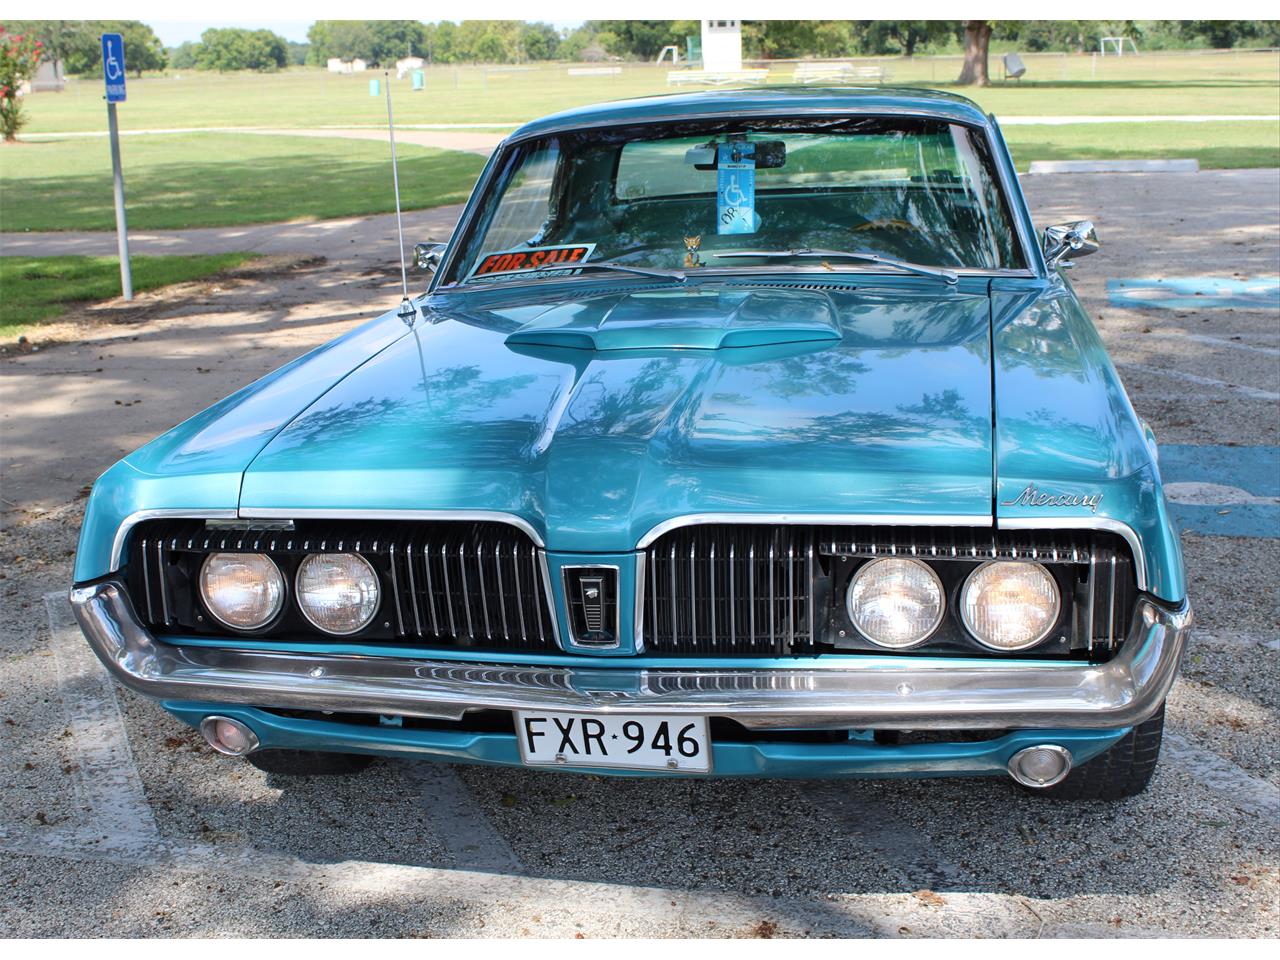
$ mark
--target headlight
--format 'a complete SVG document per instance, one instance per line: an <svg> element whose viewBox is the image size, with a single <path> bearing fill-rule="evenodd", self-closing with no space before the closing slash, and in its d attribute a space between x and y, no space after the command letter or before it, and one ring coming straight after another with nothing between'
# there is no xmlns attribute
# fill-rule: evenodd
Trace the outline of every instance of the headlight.
<svg viewBox="0 0 1280 960"><path fill-rule="evenodd" d="M371 565L361 555L345 553L308 555L299 566L296 581L297 600L302 613L314 626L330 634L347 635L359 631L370 622L377 610L379 598L379 580Z"/></svg>
<svg viewBox="0 0 1280 960"><path fill-rule="evenodd" d="M264 554L213 553L206 558L201 568L199 580L201 596L208 611L221 624L235 630L253 630L263 627L279 614L284 600L284 580L275 563Z"/></svg>
<svg viewBox="0 0 1280 960"><path fill-rule="evenodd" d="M930 567L921 561L899 558L885 558L872 561L861 567L851 581L846 598L849 617L856 629L870 641L884 647L900 649L914 646L922 642L937 628L943 616L944 602L942 585L938 577Z"/></svg>
<svg viewBox="0 0 1280 960"><path fill-rule="evenodd" d="M999 651L1014 651L1029 648L1044 639L1058 619L1060 602L1058 586L1048 571L1040 563L993 561L982 565L969 576L962 593L961 607L963 623L982 644Z"/></svg>

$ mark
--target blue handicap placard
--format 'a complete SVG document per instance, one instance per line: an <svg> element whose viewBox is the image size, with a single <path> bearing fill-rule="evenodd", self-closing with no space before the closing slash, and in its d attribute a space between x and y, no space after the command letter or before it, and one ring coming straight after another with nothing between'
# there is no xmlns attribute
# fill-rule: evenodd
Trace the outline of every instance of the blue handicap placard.
<svg viewBox="0 0 1280 960"><path fill-rule="evenodd" d="M735 142L718 145L717 150L717 234L748 234L756 232L758 221L755 211L755 145L751 143Z"/></svg>
<svg viewBox="0 0 1280 960"><path fill-rule="evenodd" d="M112 103L126 101L125 59L123 37L117 33L108 33L101 36L103 70L107 102Z"/></svg>

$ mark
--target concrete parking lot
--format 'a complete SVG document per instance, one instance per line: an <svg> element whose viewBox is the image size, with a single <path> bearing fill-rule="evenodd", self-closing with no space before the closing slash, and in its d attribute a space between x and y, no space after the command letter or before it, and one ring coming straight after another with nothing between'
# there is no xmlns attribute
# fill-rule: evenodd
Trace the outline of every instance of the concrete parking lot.
<svg viewBox="0 0 1280 960"><path fill-rule="evenodd" d="M220 756L153 704L113 686L74 629L64 598L87 485L115 458L271 368L399 300L393 242L372 249L363 242L283 250L231 277L84 311L36 346L0 358L0 423L4 447L0 576L0 933L9 936L799 936L1276 936L1280 931L1280 749L1275 732L1280 712L1280 297L1280 176L1272 170L1155 175L1050 175L1023 179L1039 224L1092 217L1105 246L1071 272L1139 409L1163 444L1165 479L1180 520L1198 627L1169 708L1164 758L1148 794L1122 803L1053 803L1025 795L1003 780L781 782L612 779L380 760L358 777L286 781Z"/></svg>

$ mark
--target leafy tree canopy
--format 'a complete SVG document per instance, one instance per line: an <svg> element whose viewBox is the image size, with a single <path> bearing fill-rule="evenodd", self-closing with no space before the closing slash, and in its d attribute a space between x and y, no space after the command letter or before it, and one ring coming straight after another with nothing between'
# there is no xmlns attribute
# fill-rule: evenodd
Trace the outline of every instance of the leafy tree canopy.
<svg viewBox="0 0 1280 960"><path fill-rule="evenodd" d="M211 28L202 33L200 43L195 53L196 64L199 68L223 71L246 70L273 71L288 65L288 42L278 35L266 29L250 30L239 28Z"/></svg>
<svg viewBox="0 0 1280 960"><path fill-rule="evenodd" d="M100 38L103 33L120 33L124 39L126 68L137 77L144 71L163 70L168 64L167 54L161 42L149 26L137 20L36 20L30 21L10 21L5 25L12 31L21 30L39 38L45 58L61 60L65 72L71 74L101 73L101 49Z"/></svg>

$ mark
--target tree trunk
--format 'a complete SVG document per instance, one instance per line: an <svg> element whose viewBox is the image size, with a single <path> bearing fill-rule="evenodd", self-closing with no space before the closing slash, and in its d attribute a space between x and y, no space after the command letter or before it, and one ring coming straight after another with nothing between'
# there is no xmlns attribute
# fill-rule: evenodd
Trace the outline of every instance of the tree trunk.
<svg viewBox="0 0 1280 960"><path fill-rule="evenodd" d="M989 44L992 28L987 20L964 20L962 24L964 31L964 64L957 82L961 85L972 85L989 86L988 57Z"/></svg>

